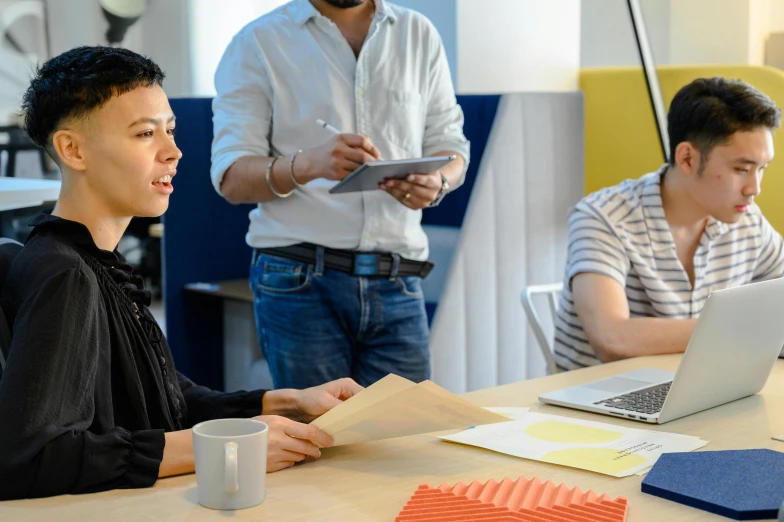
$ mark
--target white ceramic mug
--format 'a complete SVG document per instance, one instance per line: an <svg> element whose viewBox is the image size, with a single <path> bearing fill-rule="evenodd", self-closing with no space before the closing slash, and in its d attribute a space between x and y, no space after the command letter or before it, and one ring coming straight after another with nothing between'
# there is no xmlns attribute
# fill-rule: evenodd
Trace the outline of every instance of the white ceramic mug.
<svg viewBox="0 0 784 522"><path fill-rule="evenodd" d="M265 423L252 419L219 419L198 423L192 430L198 495L199 503L207 508L218 509L242 509L260 504L265 499L265 483L269 427Z"/></svg>

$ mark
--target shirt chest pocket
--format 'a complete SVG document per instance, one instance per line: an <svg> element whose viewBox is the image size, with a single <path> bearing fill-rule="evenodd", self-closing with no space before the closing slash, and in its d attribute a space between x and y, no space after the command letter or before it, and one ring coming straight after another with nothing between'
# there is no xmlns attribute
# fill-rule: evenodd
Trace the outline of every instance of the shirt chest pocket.
<svg viewBox="0 0 784 522"><path fill-rule="evenodd" d="M388 89L380 89L377 94L378 98L376 105L379 111L376 115L378 125L382 130L383 139L390 145L390 153L386 159L394 159L420 157L422 153L422 145L425 121L425 106L423 96L417 92L404 91Z"/></svg>

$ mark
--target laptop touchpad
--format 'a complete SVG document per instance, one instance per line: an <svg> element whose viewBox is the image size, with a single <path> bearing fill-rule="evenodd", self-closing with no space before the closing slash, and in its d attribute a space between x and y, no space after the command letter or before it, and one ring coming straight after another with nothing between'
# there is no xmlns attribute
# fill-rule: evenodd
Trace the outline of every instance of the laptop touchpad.
<svg viewBox="0 0 784 522"><path fill-rule="evenodd" d="M614 377L605 379L582 385L580 387L615 393L620 393L651 385L652 383L645 381L620 377Z"/></svg>

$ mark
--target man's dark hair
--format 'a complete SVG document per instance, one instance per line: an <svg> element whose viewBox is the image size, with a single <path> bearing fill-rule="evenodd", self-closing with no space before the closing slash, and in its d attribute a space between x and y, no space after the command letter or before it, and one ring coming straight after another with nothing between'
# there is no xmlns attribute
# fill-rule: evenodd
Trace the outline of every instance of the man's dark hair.
<svg viewBox="0 0 784 522"><path fill-rule="evenodd" d="M769 97L743 81L716 77L698 79L684 87L673 98L668 115L668 130L670 145L670 165L675 165L675 149L681 142L690 142L700 151L701 158L700 173L714 147L725 142L737 131L749 131L764 127L772 130L780 126L781 111Z"/></svg>
<svg viewBox="0 0 784 522"><path fill-rule="evenodd" d="M60 161L52 147L51 136L63 121L82 118L103 105L113 97L121 95L141 86L150 87L156 84L161 86L165 75L153 61L127 49L101 46L84 46L74 48L48 60L40 67L24 95L22 109L24 113L26 130L31 139L40 146L45 147L55 161Z"/></svg>

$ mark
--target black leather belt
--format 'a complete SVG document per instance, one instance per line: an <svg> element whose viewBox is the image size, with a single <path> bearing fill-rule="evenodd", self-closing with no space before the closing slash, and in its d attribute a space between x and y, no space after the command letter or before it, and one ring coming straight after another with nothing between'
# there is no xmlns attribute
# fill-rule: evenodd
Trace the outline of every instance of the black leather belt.
<svg viewBox="0 0 784 522"><path fill-rule="evenodd" d="M393 278L397 276L416 276L425 278L434 267L433 263L406 259L396 254L352 251L324 248L324 267L341 271L359 276L380 276ZM285 258L290 260L312 264L317 263L317 250L321 247L306 242L290 246L270 248L260 248L254 249L257 253Z"/></svg>

